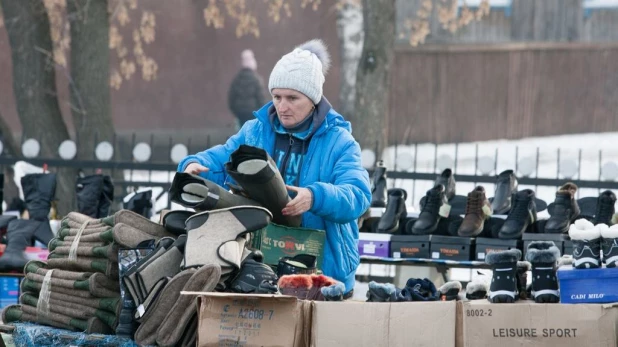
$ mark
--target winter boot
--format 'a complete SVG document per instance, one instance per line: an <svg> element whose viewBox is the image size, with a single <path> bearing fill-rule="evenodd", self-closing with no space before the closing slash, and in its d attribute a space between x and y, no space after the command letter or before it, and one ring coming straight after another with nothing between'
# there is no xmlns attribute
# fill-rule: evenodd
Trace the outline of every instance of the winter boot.
<svg viewBox="0 0 618 347"><path fill-rule="evenodd" d="M487 200L485 190L483 186L477 186L473 191L468 194L465 217L461 225L458 230L458 235L464 237L474 237L479 235L484 230L484 221L490 217L492 213L489 201Z"/></svg>
<svg viewBox="0 0 618 347"><path fill-rule="evenodd" d="M556 193L556 197L551 210L551 216L546 223L544 231L546 233L558 233L560 234L568 232L570 224L579 216L580 210L575 195L578 187L572 183L565 183Z"/></svg>
<svg viewBox="0 0 618 347"><path fill-rule="evenodd" d="M495 252L489 252L486 256L485 260L487 264L491 265L493 271L491 284L490 286L489 301L493 303L512 303L518 299L517 278L517 263L521 257L521 252L517 249L512 249L510 250Z"/></svg>
<svg viewBox="0 0 618 347"><path fill-rule="evenodd" d="M232 153L229 162L224 165L227 172L242 188L248 196L268 209L273 214L273 222L277 224L294 227L300 226L301 222L301 216L283 216L282 211L287 204L291 199L288 193L285 182L280 173L274 160L262 149L245 145L241 145L238 150Z"/></svg>
<svg viewBox="0 0 618 347"><path fill-rule="evenodd" d="M603 254L603 262L605 263L607 268L617 267L618 259L618 225L614 225L608 228L601 227L602 246Z"/></svg>
<svg viewBox="0 0 618 347"><path fill-rule="evenodd" d="M574 259L573 266L578 269L597 268L601 266L601 229L607 225L601 224L595 226L590 222L585 219L578 219L570 226L569 235L573 243L573 257Z"/></svg>
<svg viewBox="0 0 618 347"><path fill-rule="evenodd" d="M49 228L49 222L44 222L33 220L16 219L10 222L8 226L7 237L8 243L4 252L0 257L0 273L16 271L22 273L24 267L28 261L24 254L25 248L31 245L33 236L38 228L42 227L45 223Z"/></svg>
<svg viewBox="0 0 618 347"><path fill-rule="evenodd" d="M446 301L459 300L459 294L462 289L462 284L458 281L450 281L442 285L438 290L439 296L441 301Z"/></svg>
<svg viewBox="0 0 618 347"><path fill-rule="evenodd" d="M247 233L256 231L265 227L270 223L272 216L266 208L254 206L239 206L229 208L203 212L197 214L187 219L186 223L187 235L187 241L184 254L184 268L199 267L209 264L219 264L224 275L240 268Z"/></svg>
<svg viewBox="0 0 618 347"><path fill-rule="evenodd" d="M531 263L532 269L532 289L531 293L536 303L558 303L560 298L557 278L556 276L557 262L560 257L560 251L552 241L534 241L529 244L526 256L526 260Z"/></svg>
<svg viewBox="0 0 618 347"><path fill-rule="evenodd" d="M456 192L456 182L454 176L451 169L445 169L435 180L434 186L441 185L445 186L445 193L447 201L449 201L455 196Z"/></svg>
<svg viewBox="0 0 618 347"><path fill-rule="evenodd" d="M368 286L369 288L367 292L367 302L397 302L397 288L393 284L389 283L378 283L374 281L371 281Z"/></svg>
<svg viewBox="0 0 618 347"><path fill-rule="evenodd" d="M185 225L187 219L195 214L195 212L189 211L178 210L174 210L169 212L165 214L163 218L162 223L166 230L174 234L179 235L186 234L186 230Z"/></svg>
<svg viewBox="0 0 618 347"><path fill-rule="evenodd" d="M171 201L175 202L183 206L195 209L197 211L206 211L237 206L259 206L258 203L241 195L233 194L228 191L224 188L211 181L198 176L187 173L176 173L169 191Z"/></svg>
<svg viewBox="0 0 618 347"><path fill-rule="evenodd" d="M313 274L317 272L317 257L312 255L306 254L299 254L293 257L284 257L279 260L277 267L277 276L281 277L285 275L300 274Z"/></svg>
<svg viewBox="0 0 618 347"><path fill-rule="evenodd" d="M100 218L107 217L110 213L110 208L112 203L114 199L114 186L111 177L106 175L107 176L103 176L103 190L99 200L99 205L97 217Z"/></svg>
<svg viewBox="0 0 618 347"><path fill-rule="evenodd" d="M524 232L537 220L535 197L534 191L527 189L518 192L514 197L514 201L509 213L504 223L499 232L499 238L504 239L519 239Z"/></svg>
<svg viewBox="0 0 618 347"><path fill-rule="evenodd" d="M491 276L481 272L477 270L475 275L474 273L471 280L466 286L466 299L470 300L474 300L485 299L489 290L489 286L491 282Z"/></svg>
<svg viewBox="0 0 618 347"><path fill-rule="evenodd" d="M596 211L593 222L595 225L600 224L605 224L609 226L613 225L612 220L613 216L615 213L615 204L617 199L615 194L611 190L606 190L600 194L597 200Z"/></svg>
<svg viewBox="0 0 618 347"><path fill-rule="evenodd" d="M377 164L374 172L372 178L372 185L371 190L372 194L371 207L386 207L386 190L387 170L381 159Z"/></svg>
<svg viewBox="0 0 618 347"><path fill-rule="evenodd" d="M527 274L531 269L531 264L527 261L518 261L517 266L517 285L520 299L525 300L528 298L526 289L527 283Z"/></svg>
<svg viewBox="0 0 618 347"><path fill-rule="evenodd" d="M443 185L436 185L433 189L428 190L419 215L418 220L413 224L412 233L418 235L425 235L433 233L437 229L440 218L444 218L448 217L450 207L446 199L445 188Z"/></svg>
<svg viewBox="0 0 618 347"><path fill-rule="evenodd" d="M512 202L512 196L517 193L518 187L518 182L513 170L506 170L498 175L494 195L491 206L494 214L508 214L511 208Z"/></svg>
<svg viewBox="0 0 618 347"><path fill-rule="evenodd" d="M128 202L123 204L124 209L132 211L146 218L150 218L152 214L152 190L145 190L147 191L138 192L133 195Z"/></svg>
<svg viewBox="0 0 618 347"><path fill-rule="evenodd" d="M240 270L236 276L232 279L230 288L232 292L241 293L243 294L256 293L261 284L265 281L267 282L272 281L276 282L278 278L271 267L261 262L257 261L252 258L247 258L242 264ZM261 288L265 288L263 284ZM275 292L277 291L275 287Z"/></svg>
<svg viewBox="0 0 618 347"><path fill-rule="evenodd" d="M405 190L398 188L388 189L388 201L386 210L380 219L378 225L378 233L394 233L398 231L400 227L400 225L407 216L407 212L405 202L407 198L407 193Z"/></svg>
<svg viewBox="0 0 618 347"><path fill-rule="evenodd" d="M77 212L93 218L100 218L104 216L99 216L99 207L103 193L104 185L104 177L101 175L89 175L91 176L78 177L76 184Z"/></svg>
<svg viewBox="0 0 618 347"><path fill-rule="evenodd" d="M418 278L410 278L406 283L406 285L404 289L411 298L411 301L435 301L439 299L440 295L435 286L433 282L426 278L422 279Z"/></svg>

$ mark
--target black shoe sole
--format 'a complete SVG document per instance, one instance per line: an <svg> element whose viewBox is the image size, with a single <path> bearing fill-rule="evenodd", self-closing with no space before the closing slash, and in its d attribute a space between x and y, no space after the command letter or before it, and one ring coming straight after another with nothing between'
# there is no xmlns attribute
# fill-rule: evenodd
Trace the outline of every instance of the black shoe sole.
<svg viewBox="0 0 618 347"><path fill-rule="evenodd" d="M542 294L544 295L539 295L534 298L534 301L537 303L558 303L560 302L560 298L558 296L551 294Z"/></svg>
<svg viewBox="0 0 618 347"><path fill-rule="evenodd" d="M514 303L516 299L508 295L497 295L492 298L488 298L488 300L492 303Z"/></svg>

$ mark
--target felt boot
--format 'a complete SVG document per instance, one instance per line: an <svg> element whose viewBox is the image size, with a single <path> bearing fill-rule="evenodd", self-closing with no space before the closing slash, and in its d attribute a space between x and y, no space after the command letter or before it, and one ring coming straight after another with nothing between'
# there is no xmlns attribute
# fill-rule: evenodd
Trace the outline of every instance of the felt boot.
<svg viewBox="0 0 618 347"><path fill-rule="evenodd" d="M585 219L578 219L569 227L569 235L573 244L573 259L574 257L573 267L580 269L597 268L601 267L601 230L601 226L608 227L602 223L595 227L592 223Z"/></svg>
<svg viewBox="0 0 618 347"><path fill-rule="evenodd" d="M54 278L52 272L51 283L53 287L63 287L69 289L76 289L88 291L95 297L104 298L108 297L113 298L120 296L119 288L115 289L109 288L114 286L112 280L99 273L92 274L90 279L79 281ZM36 283L43 283L45 276L35 273L27 273L26 278ZM119 285L115 282L117 287Z"/></svg>
<svg viewBox="0 0 618 347"><path fill-rule="evenodd" d="M493 271L488 300L493 303L513 303L518 298L517 283L517 263L521 257L521 252L517 249L513 249L509 250L496 252L489 252L486 256L485 260L487 264L491 265Z"/></svg>
<svg viewBox="0 0 618 347"><path fill-rule="evenodd" d="M48 245L48 249L50 252L55 250L56 248L63 247L69 247L69 249L72 245L72 242L61 240L57 238L53 238ZM84 247L100 247L109 245L110 243L106 241L101 241L85 242L81 240L80 239L79 246Z"/></svg>
<svg viewBox="0 0 618 347"><path fill-rule="evenodd" d="M51 252L48 256L48 261L47 261L49 268L54 268L82 272L99 272L104 274L109 277L118 278L118 271L119 271L117 262L110 261L103 258L83 257L79 257L75 260L71 260L61 255Z"/></svg>
<svg viewBox="0 0 618 347"><path fill-rule="evenodd" d="M613 225L608 228L601 227L602 246L603 254L603 261L606 265L607 268L617 267L618 263L618 225Z"/></svg>
<svg viewBox="0 0 618 347"><path fill-rule="evenodd" d="M197 301L192 295L181 295L176 301L163 321L158 329L156 341L158 345L164 347L168 346L171 347L176 345L181 339L184 331L197 311ZM182 291L193 292L210 292L214 290L221 276L221 268L216 264L212 264L203 266L195 272L183 287Z"/></svg>
<svg viewBox="0 0 618 347"><path fill-rule="evenodd" d="M88 245L89 244L84 245L80 243L75 250L77 257L83 257L104 258L109 260L113 262L118 262L118 246L114 243L103 246L92 247ZM71 246L63 246L61 247L57 247L53 250L54 254L63 255L67 257L70 255L71 250Z"/></svg>
<svg viewBox="0 0 618 347"><path fill-rule="evenodd" d="M202 266L208 264L219 264L224 274L239 269L245 243L239 244L246 234L266 227L271 220L272 216L266 208L254 206L238 206L231 208L202 212L188 218L186 222L187 236L187 244L185 248L184 263L185 268Z"/></svg>
<svg viewBox="0 0 618 347"><path fill-rule="evenodd" d="M181 235L186 234L186 229L185 224L187 219L195 214L195 212L178 210L168 212L164 215L162 223L166 230L173 234L177 235Z"/></svg>
<svg viewBox="0 0 618 347"><path fill-rule="evenodd" d="M170 189L170 200L183 206L195 209L197 211L206 211L237 206L261 206L258 202L237 194L233 194L215 183L199 176L186 173L176 173Z"/></svg>
<svg viewBox="0 0 618 347"><path fill-rule="evenodd" d="M273 216L273 222L277 224L294 227L299 227L301 224L301 216L285 216L281 213L283 209L291 199L286 188L285 182L280 173L274 160L262 149L245 145L241 145L238 149L231 154L229 162L224 165L227 172L242 188L249 197L268 209Z"/></svg>
<svg viewBox="0 0 618 347"><path fill-rule="evenodd" d="M18 306L22 314L20 318L14 319L15 317L19 316L19 312L11 312L14 314L10 316L6 315L9 321L21 320L35 322L61 327L71 327L70 330L79 331L83 331L89 334L108 334L112 333L111 328L106 324L102 322L99 318L93 317L86 320L73 318L66 315L51 311L48 316L44 317L37 313L37 308L27 305L12 305L14 306ZM64 326L55 325L59 323Z"/></svg>
<svg viewBox="0 0 618 347"><path fill-rule="evenodd" d="M529 244L526 254L526 260L532 265L532 296L537 303L559 303L560 296L556 274L557 262L560 257L560 251L552 241L534 241Z"/></svg>
<svg viewBox="0 0 618 347"><path fill-rule="evenodd" d="M75 289L69 289L61 287L58 287L53 289L50 295L50 299L59 300L59 301L73 303L107 311L118 317L122 306L122 300L120 297L112 298L94 298L89 292ZM27 292L33 293L33 295L38 296L40 289L40 284L36 285L34 282L24 279L20 284L20 289L22 293Z"/></svg>

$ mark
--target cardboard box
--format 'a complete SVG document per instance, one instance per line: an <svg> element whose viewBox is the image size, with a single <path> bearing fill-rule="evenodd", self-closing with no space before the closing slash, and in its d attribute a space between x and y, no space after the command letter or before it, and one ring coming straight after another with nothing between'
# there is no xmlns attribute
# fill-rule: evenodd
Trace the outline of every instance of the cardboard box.
<svg viewBox="0 0 618 347"><path fill-rule="evenodd" d="M360 233L359 233L358 251L360 255L379 257L387 258L390 257L390 240L393 235L389 234Z"/></svg>
<svg viewBox="0 0 618 347"><path fill-rule="evenodd" d="M313 302L311 346L319 347L374 346L455 346L456 308L456 302L407 302L385 303L372 303L352 301L344 302Z"/></svg>
<svg viewBox="0 0 618 347"><path fill-rule="evenodd" d="M270 223L267 227L253 233L253 237L251 243L253 248L261 251L264 255L264 263L269 265L276 266L281 258L286 257L292 257L298 254L309 254L317 257L317 267L321 270L325 243L326 233L322 230L303 228L294 228Z"/></svg>
<svg viewBox="0 0 618 347"><path fill-rule="evenodd" d="M538 347L552 347L556 346L567 347L596 346L613 347L618 345L617 333L618 329L618 308L611 305L588 304L582 305L538 304L528 301L512 304L492 304L484 300L477 300L458 304L463 306L458 320L463 336L457 340L463 342L457 346L470 347L482 346L519 347L533 346Z"/></svg>
<svg viewBox="0 0 618 347"><path fill-rule="evenodd" d="M222 293L208 293L182 292L181 295L198 295L198 330L197 347L226 346L243 346L247 347L268 346L283 346L306 347L309 343L311 324L311 316L310 302L300 301L295 297L289 296L261 295Z"/></svg>
<svg viewBox="0 0 618 347"><path fill-rule="evenodd" d="M392 235L390 245L392 258L423 258L427 259L430 258L430 242L432 235Z"/></svg>
<svg viewBox="0 0 618 347"><path fill-rule="evenodd" d="M474 259L474 253L475 239L473 238L448 236L439 236L433 235L431 241L430 249L431 255L431 259L439 259L463 261L469 261Z"/></svg>
<svg viewBox="0 0 618 347"><path fill-rule="evenodd" d="M577 304L586 303L611 303L618 302L618 268L579 269L575 269L571 266L563 266L558 269L557 274L560 290L560 299L561 303Z"/></svg>

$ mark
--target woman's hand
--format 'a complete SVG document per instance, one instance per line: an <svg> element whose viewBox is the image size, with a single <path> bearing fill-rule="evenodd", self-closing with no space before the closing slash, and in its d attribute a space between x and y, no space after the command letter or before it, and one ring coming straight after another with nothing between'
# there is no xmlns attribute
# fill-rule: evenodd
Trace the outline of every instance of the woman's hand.
<svg viewBox="0 0 618 347"><path fill-rule="evenodd" d="M188 165L184 171L186 173L197 175L204 172L204 173L209 171L210 170L206 167L198 163L194 162Z"/></svg>
<svg viewBox="0 0 618 347"><path fill-rule="evenodd" d="M292 191L297 193L296 197L288 203L282 211L282 214L286 216L296 216L300 215L305 212L309 211L312 206L313 202L313 194L309 189L286 185L287 190Z"/></svg>

